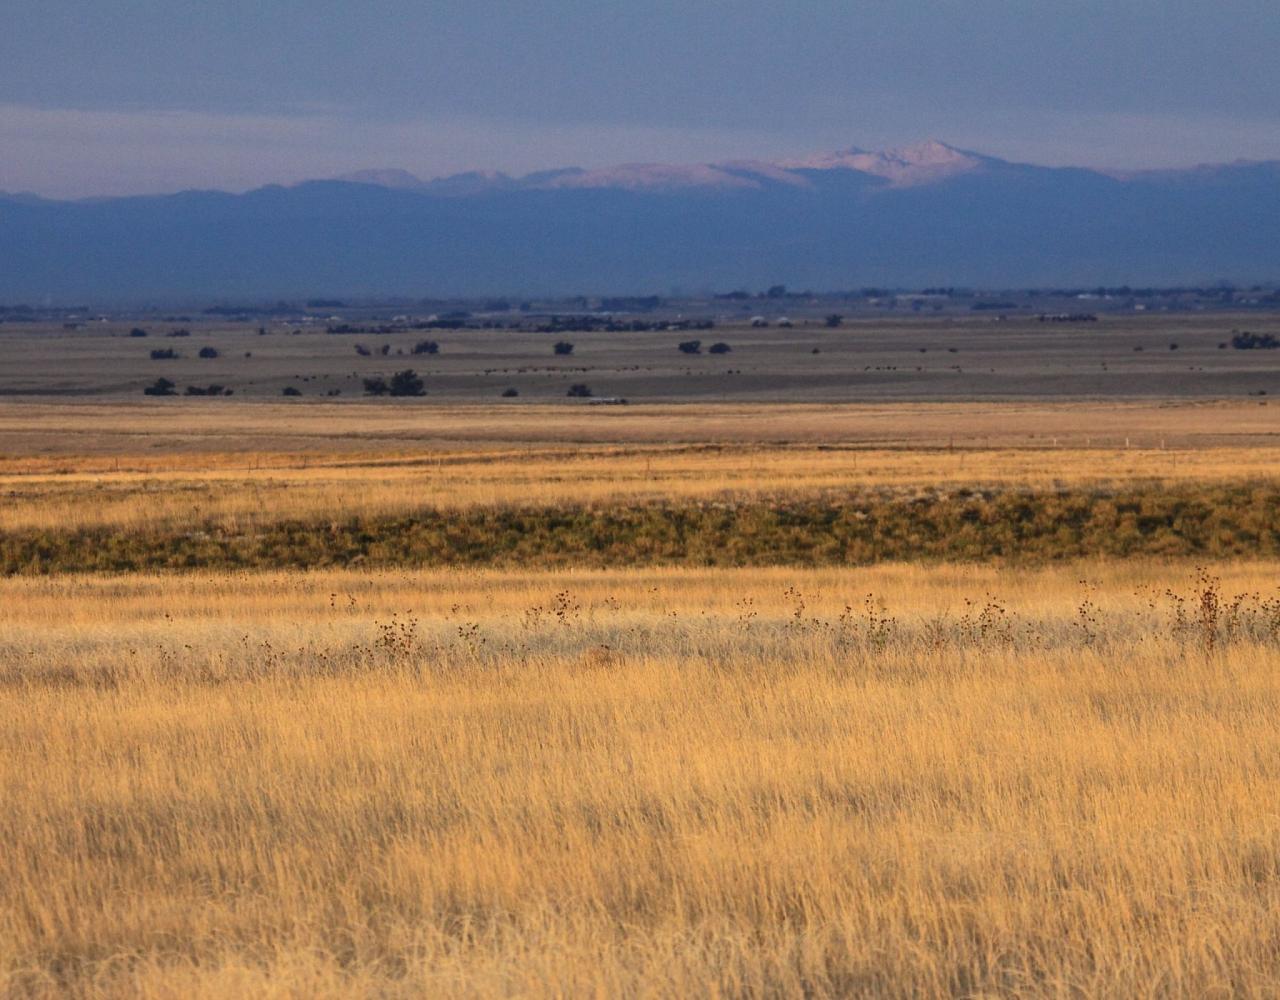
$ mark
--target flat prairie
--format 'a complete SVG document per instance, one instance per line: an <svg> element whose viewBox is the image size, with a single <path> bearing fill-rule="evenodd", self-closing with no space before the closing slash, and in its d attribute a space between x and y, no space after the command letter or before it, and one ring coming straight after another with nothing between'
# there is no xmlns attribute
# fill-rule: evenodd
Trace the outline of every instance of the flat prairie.
<svg viewBox="0 0 1280 1000"><path fill-rule="evenodd" d="M0 327L0 981L0 995L17 997L774 996L1275 996L1280 879L1280 670L1280 411L1263 393L1280 386L1279 352L1219 350L1232 316L1103 320L1085 330L976 320L713 332L735 348L714 360L676 359L669 334L575 336L573 363L553 361L545 334L501 345L489 331L423 358L398 334L384 357L356 356L349 336L196 325L189 340ZM428 381L423 399L352 399L364 375L415 365ZM177 384L235 383L233 397L143 397L141 387L165 371ZM630 403L600 407L563 397L569 379ZM173 344L185 357L151 363L143 348ZM520 397L496 398L520 374Z"/></svg>
<svg viewBox="0 0 1280 1000"><path fill-rule="evenodd" d="M149 336L129 337L132 323L85 321L70 331L54 324L0 324L0 396L140 398L143 388L162 377L174 382L180 395L190 386L231 388L237 398L280 399L286 388L299 394L292 402L361 398L364 379L413 367L424 379L429 400L496 402L504 390L515 389L519 397L503 400L512 411L529 402L563 401L571 384L586 384L597 397L624 397L635 403L722 401L788 403L1117 399L1229 399L1280 393L1280 350L1234 350L1229 345L1235 330L1280 336L1278 312L1105 313L1089 323L1045 323L1025 314L856 318L833 330L815 321L757 329L735 319L704 331L542 333L527 329L470 329L338 334L326 332L334 323L226 322L187 317L171 322L141 320ZM436 342L438 353L414 354L419 342ZM574 346L570 355L555 355L553 345L562 340ZM698 354L682 353L677 345L698 339ZM190 401L156 400L174 410ZM729 346L729 353L710 353L715 342ZM175 355L152 360L153 350Z"/></svg>

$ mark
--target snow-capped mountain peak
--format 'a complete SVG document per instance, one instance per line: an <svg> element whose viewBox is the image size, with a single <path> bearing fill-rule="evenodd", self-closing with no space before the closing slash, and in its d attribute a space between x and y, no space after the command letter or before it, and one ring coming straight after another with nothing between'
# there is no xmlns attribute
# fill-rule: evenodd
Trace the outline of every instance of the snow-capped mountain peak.
<svg viewBox="0 0 1280 1000"><path fill-rule="evenodd" d="M854 147L844 150L779 161L777 165L788 170L816 170L849 169L882 177L896 186L908 186L936 181L979 168L985 162L983 158L934 139L919 144L890 150L874 152Z"/></svg>
<svg viewBox="0 0 1280 1000"><path fill-rule="evenodd" d="M896 188L935 182L979 168L988 159L933 140L915 145L877 152L856 147L784 160L743 160L709 163L679 164L645 162L587 169L573 168L537 172L518 179L490 171L477 171L423 182L405 170L368 170L345 175L339 179L403 190L421 190L443 195L466 195L501 189L612 189L638 192L689 189L755 190L771 183L802 187L812 186L804 171L851 170L881 178Z"/></svg>

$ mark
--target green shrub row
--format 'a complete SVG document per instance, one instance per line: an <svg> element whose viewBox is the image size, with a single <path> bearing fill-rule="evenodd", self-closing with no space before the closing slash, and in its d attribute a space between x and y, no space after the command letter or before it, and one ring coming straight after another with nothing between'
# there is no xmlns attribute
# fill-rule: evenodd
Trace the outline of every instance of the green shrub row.
<svg viewBox="0 0 1280 1000"><path fill-rule="evenodd" d="M475 509L458 513L425 509L407 516L353 517L338 521L284 521L241 533L209 525L197 532L86 530L0 534L0 572L6 575L94 571L112 572L169 569L297 568L350 565L391 566L489 565L494 566L617 566L667 564L715 566L868 564L880 561L980 561L1043 562L1084 557L1239 557L1280 555L1280 484L1266 483L1039 492L1007 491L911 497L862 494L797 501L682 502L593 507Z"/></svg>

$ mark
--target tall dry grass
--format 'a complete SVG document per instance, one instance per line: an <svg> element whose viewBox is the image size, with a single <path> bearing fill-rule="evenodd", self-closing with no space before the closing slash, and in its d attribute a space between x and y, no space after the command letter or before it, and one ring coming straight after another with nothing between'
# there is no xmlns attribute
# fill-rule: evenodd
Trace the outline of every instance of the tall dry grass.
<svg viewBox="0 0 1280 1000"><path fill-rule="evenodd" d="M240 531L287 521L396 516L423 510L469 510L478 508L773 498L806 499L841 492L890 491L901 494L924 489L985 488L1051 489L1145 484L1204 484L1273 480L1280 465L1280 448L1129 449L1061 448L891 450L766 446L692 446L640 448L495 448L433 454L352 456L271 453L248 457L222 454L183 461L177 469L125 467L118 471L96 458L63 459L58 465L0 465L0 532L109 528L121 531L218 529Z"/></svg>
<svg viewBox="0 0 1280 1000"><path fill-rule="evenodd" d="M1274 564L1217 566L1221 584L1158 563L1094 564L1016 574L985 566L862 570L352 573L0 580L0 989L21 996L809 995L1272 996L1279 990L1280 750Z"/></svg>

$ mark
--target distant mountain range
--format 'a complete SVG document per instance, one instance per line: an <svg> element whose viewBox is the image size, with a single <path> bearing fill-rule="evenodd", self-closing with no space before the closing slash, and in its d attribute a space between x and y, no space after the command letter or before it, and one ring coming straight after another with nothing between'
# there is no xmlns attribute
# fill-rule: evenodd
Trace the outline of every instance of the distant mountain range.
<svg viewBox="0 0 1280 1000"><path fill-rule="evenodd" d="M569 168L515 177L484 171L425 181L401 170L377 170L239 194L197 191L169 195L60 202L0 193L0 302L95 302L274 299L279 297L617 293L765 287L774 284L826 290L866 287L1107 285L1274 281L1280 278L1280 162L1249 162L1122 174L1018 164L929 142L894 151L847 150L797 159L686 165L646 163L591 170Z"/></svg>

